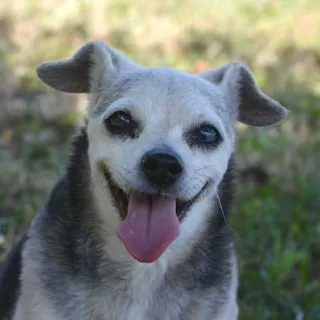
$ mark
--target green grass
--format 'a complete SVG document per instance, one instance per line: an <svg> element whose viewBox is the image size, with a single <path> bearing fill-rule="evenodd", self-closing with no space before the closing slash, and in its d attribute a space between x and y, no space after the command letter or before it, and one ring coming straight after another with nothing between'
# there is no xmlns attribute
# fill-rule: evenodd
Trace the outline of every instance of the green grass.
<svg viewBox="0 0 320 320"><path fill-rule="evenodd" d="M147 65L169 65L192 71L237 60L245 61L253 71L261 87L292 111L287 120L277 127L265 129L248 128L238 125L238 160L240 172L239 187L231 223L234 229L240 268L239 302L242 319L300 319L311 320L320 319L320 172L318 168L320 161L320 27L320 2L310 0L248 1L166 0L152 2L145 0L90 1L80 0L38 2L29 1L15 1L16 5L0 5L0 27L2 37L0 41L0 80L13 90L32 94L37 90L46 90L35 77L35 66L45 60L66 57L85 41L92 39L102 39L125 51L128 55ZM0 85L0 222L0 249L3 257L18 234L27 227L37 210L41 208L52 187L62 172L67 156L68 142L74 126L72 111L50 121L44 119L36 106L24 97L20 101L21 107L14 115L9 111L4 112L4 91ZM9 80L8 65L15 75L14 86ZM62 99L61 108L70 103Z"/></svg>

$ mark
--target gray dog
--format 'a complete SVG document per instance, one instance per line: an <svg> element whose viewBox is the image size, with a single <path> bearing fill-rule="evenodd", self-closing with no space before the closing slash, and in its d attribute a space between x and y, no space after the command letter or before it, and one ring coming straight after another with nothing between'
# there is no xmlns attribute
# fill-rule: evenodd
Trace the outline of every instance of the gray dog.
<svg viewBox="0 0 320 320"><path fill-rule="evenodd" d="M261 92L248 68L241 63L233 63L196 75L165 67L147 68L134 63L119 52L101 42L88 42L69 59L44 63L37 68L38 75L43 82L57 90L76 93L91 93L87 119L72 141L72 150L65 173L52 192L50 198L29 229L5 261L0 278L0 313L2 319L31 320L232 320L238 319L237 294L237 268L231 233L227 220L234 192L235 170L233 156L235 141L235 125L237 121L253 126L274 125L286 117L287 111L280 104Z"/></svg>

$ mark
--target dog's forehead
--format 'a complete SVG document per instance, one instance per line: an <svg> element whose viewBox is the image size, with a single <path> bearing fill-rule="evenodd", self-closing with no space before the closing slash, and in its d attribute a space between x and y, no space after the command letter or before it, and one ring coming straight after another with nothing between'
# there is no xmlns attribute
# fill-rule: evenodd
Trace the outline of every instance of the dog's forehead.
<svg viewBox="0 0 320 320"><path fill-rule="evenodd" d="M120 99L129 101L137 109L141 109L147 115L152 115L152 118L161 121L161 119L182 122L203 121L213 121L218 118L223 122L229 121L228 112L225 108L223 97L223 93L219 87L215 86L195 75L174 69L165 67L158 68L147 68L131 73L120 79L106 91L102 91L98 100L99 102L92 112L95 115L103 114L111 104Z"/></svg>

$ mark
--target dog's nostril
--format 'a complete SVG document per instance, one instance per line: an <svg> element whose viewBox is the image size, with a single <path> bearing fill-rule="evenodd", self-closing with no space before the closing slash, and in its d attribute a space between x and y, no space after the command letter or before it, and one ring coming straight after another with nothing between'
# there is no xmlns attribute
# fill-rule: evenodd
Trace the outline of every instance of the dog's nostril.
<svg viewBox="0 0 320 320"><path fill-rule="evenodd" d="M174 182L181 174L183 170L183 167L180 160L178 156L170 152L158 152L150 151L143 157L142 162L142 169L148 179L154 183L159 184L169 184Z"/></svg>
<svg viewBox="0 0 320 320"><path fill-rule="evenodd" d="M170 165L169 170L169 171L171 174L172 175L177 176L175 175L180 175L182 171L182 166L178 163L174 163Z"/></svg>
<svg viewBox="0 0 320 320"><path fill-rule="evenodd" d="M150 171L156 171L158 167L158 164L156 160L151 157L145 157L143 160L143 166L145 170Z"/></svg>

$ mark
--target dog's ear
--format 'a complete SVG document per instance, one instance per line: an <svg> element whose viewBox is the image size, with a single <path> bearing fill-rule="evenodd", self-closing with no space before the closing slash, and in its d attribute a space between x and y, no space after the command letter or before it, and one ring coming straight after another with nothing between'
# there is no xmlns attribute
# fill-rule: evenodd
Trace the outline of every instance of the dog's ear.
<svg viewBox="0 0 320 320"><path fill-rule="evenodd" d="M67 59L55 61L50 61L40 64L37 68L37 75L44 83L57 90L66 92L77 93L87 93L107 87L121 74L128 72L139 66L133 62L116 50L99 41L91 41L83 45L74 55Z"/></svg>
<svg viewBox="0 0 320 320"><path fill-rule="evenodd" d="M259 88L250 70L242 63L231 63L220 67L203 72L200 76L210 82L220 87L222 91L227 104L231 108L231 112L237 114L237 120L248 125L260 127L261 126L266 126L275 124L284 119L287 114L287 109L277 102L262 92Z"/></svg>

